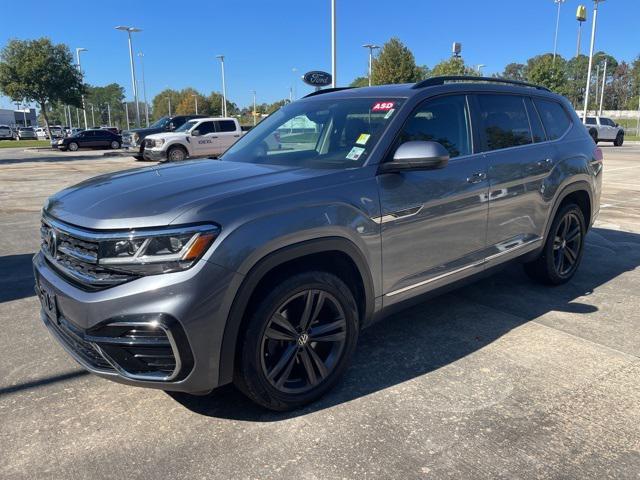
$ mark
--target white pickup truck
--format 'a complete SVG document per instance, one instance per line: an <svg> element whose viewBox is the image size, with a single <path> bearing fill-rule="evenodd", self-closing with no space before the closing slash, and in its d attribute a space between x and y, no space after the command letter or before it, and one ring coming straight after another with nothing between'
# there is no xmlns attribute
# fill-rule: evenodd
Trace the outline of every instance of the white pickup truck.
<svg viewBox="0 0 640 480"><path fill-rule="evenodd" d="M619 125L609 118L598 116L586 116L585 126L596 143L600 141L611 141L616 146L622 146L624 141L624 130Z"/></svg>
<svg viewBox="0 0 640 480"><path fill-rule="evenodd" d="M144 159L161 162L168 161L180 161L188 158L217 157L223 153L241 137L244 133L236 118L196 118L188 121L174 131L149 135L144 139Z"/></svg>

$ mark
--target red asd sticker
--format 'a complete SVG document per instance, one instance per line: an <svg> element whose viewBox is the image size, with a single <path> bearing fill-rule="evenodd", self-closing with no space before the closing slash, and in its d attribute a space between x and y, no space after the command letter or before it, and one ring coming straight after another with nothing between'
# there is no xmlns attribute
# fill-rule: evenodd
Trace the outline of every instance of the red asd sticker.
<svg viewBox="0 0 640 480"><path fill-rule="evenodd" d="M372 110L373 111L388 111L394 108L394 102L378 102L373 105Z"/></svg>

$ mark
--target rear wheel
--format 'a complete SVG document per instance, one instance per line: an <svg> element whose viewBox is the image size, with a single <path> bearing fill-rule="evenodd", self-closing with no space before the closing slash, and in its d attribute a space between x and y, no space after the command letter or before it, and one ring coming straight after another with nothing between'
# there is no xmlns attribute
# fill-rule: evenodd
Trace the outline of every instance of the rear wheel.
<svg viewBox="0 0 640 480"><path fill-rule="evenodd" d="M120 147L120 142L119 142L115 140L113 141L111 141L110 145L111 149L119 149Z"/></svg>
<svg viewBox="0 0 640 480"><path fill-rule="evenodd" d="M175 146L170 148L167 154L167 160L170 161L181 161L186 159L187 155L187 154L186 150L182 147L178 146Z"/></svg>
<svg viewBox="0 0 640 480"><path fill-rule="evenodd" d="M617 135L615 140L614 141L614 146L622 146L624 141L624 134L621 132L620 131Z"/></svg>
<svg viewBox="0 0 640 480"><path fill-rule="evenodd" d="M334 385L348 364L356 346L358 333L358 318L355 300L349 289L338 277L326 272L313 271L296 275L280 283L263 298L251 316L244 336L241 340L237 372L234 380L237 386L250 398L257 403L272 410L283 411L296 408L316 400Z"/></svg>
<svg viewBox="0 0 640 480"><path fill-rule="evenodd" d="M533 279L542 283L552 285L559 285L567 282L573 277L580 263L583 254L586 225L582 212L576 204L568 204L559 210L553 222L541 254L537 259L524 265L525 271Z"/></svg>

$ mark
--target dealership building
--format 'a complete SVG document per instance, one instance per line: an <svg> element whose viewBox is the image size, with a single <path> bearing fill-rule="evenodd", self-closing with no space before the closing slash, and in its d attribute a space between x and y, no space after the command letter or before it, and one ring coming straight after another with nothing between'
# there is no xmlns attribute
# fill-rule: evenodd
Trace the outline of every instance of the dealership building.
<svg viewBox="0 0 640 480"><path fill-rule="evenodd" d="M11 109L0 109L0 125L8 125L13 127L28 126L37 126L37 118L36 111L33 107L28 109L21 109L17 110Z"/></svg>

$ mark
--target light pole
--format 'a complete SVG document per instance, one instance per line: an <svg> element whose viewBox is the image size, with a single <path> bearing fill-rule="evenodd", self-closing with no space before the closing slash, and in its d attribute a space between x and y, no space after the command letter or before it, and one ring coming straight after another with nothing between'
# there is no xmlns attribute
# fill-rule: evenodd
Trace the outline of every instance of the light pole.
<svg viewBox="0 0 640 480"><path fill-rule="evenodd" d="M84 48L76 48L77 64L78 69L83 78L83 73L81 68L80 57L80 53L88 51L88 49ZM81 98L82 100L82 105L84 121L85 129L89 128L88 127L87 122L87 117L85 105L84 95L83 94Z"/></svg>
<svg viewBox="0 0 640 480"><path fill-rule="evenodd" d="M599 94L599 88L600 68L600 64L596 65L595 86L595 103L596 107L595 108L597 109L598 98Z"/></svg>
<svg viewBox="0 0 640 480"><path fill-rule="evenodd" d="M128 109L128 104L125 100L124 104L126 117L126 121L127 125L126 126L126 130L129 130L130 126L129 114Z"/></svg>
<svg viewBox="0 0 640 480"><path fill-rule="evenodd" d="M591 72L593 60L593 54L595 41L596 27L597 18L598 4L605 0L594 0L594 7L592 23L592 27L589 58L587 78L585 93L584 105L583 114L583 122L586 122L587 112L588 108L589 94L591 78Z"/></svg>
<svg viewBox="0 0 640 480"><path fill-rule="evenodd" d="M111 116L110 105L111 104L107 103L107 107L108 117L109 126L113 126L112 123Z"/></svg>
<svg viewBox="0 0 640 480"><path fill-rule="evenodd" d="M168 116L171 116L171 101L170 92L167 97L168 101Z"/></svg>
<svg viewBox="0 0 640 480"><path fill-rule="evenodd" d="M478 64L477 66L476 64L476 69L479 76L482 76L482 68L483 68L487 65L483 64Z"/></svg>
<svg viewBox="0 0 640 480"><path fill-rule="evenodd" d="M226 87L225 80L224 59L224 55L216 55L216 58L220 59L221 64L222 82L222 92L223 96L222 103L223 101L222 110L222 114L225 118L227 115L227 104Z"/></svg>
<svg viewBox="0 0 640 480"><path fill-rule="evenodd" d="M134 27L122 26L117 26L115 30L126 31L128 35L128 40L130 60L131 73L132 79L132 83L134 98L136 106L136 126L140 129L140 116L139 105L135 72L135 66L133 56L133 51L131 33L139 32L142 30Z"/></svg>
<svg viewBox="0 0 640 480"><path fill-rule="evenodd" d="M144 68L144 55L141 51L140 53L139 51L138 56L140 58L142 75L143 91L144 100L145 108L145 114L146 126L149 127L149 115L147 99L146 92L145 71Z"/></svg>
<svg viewBox="0 0 640 480"><path fill-rule="evenodd" d="M580 56L581 36L582 23L587 19L586 7L583 5L578 5L576 13L576 19L578 22L578 29L577 42L576 57Z"/></svg>
<svg viewBox="0 0 640 480"><path fill-rule="evenodd" d="M557 4L557 13L556 24L554 40L553 61L555 63L556 54L557 50L557 41L559 25L560 11L562 3L566 0L554 0L554 3Z"/></svg>
<svg viewBox="0 0 640 480"><path fill-rule="evenodd" d="M192 94L193 98L194 96L195 104L195 114L198 115L198 95L196 94Z"/></svg>
<svg viewBox="0 0 640 480"><path fill-rule="evenodd" d="M93 129L96 125L95 123L94 110L94 106L93 104L89 104L90 108L91 106L92 125Z"/></svg>
<svg viewBox="0 0 640 480"><path fill-rule="evenodd" d="M253 97L253 109L252 113L253 121L253 126L257 125L256 124L256 91L254 90L252 91Z"/></svg>
<svg viewBox="0 0 640 480"><path fill-rule="evenodd" d="M368 48L369 50L368 65L368 85L372 87L372 70L373 50L375 49L379 49L380 47L374 44L365 44L361 46L364 48Z"/></svg>
<svg viewBox="0 0 640 480"><path fill-rule="evenodd" d="M605 58L604 65L602 80L602 85L600 95L599 115L601 116L602 115L603 105L603 101L604 93L606 78L607 62L607 58Z"/></svg>
<svg viewBox="0 0 640 480"><path fill-rule="evenodd" d="M332 57L331 61L332 69L331 73L332 75L332 83L331 87L333 88L337 87L337 72L336 66L337 62L336 53L336 0L331 0L331 47Z"/></svg>

